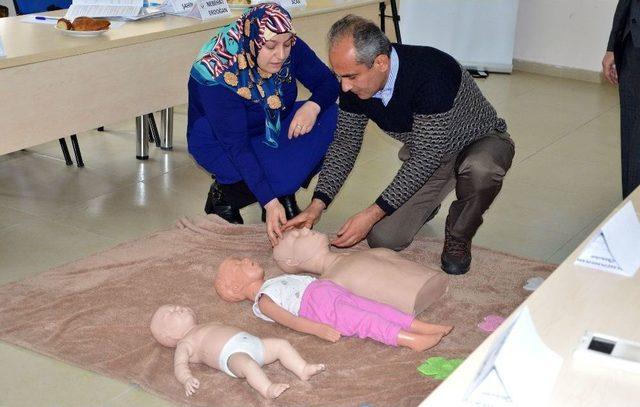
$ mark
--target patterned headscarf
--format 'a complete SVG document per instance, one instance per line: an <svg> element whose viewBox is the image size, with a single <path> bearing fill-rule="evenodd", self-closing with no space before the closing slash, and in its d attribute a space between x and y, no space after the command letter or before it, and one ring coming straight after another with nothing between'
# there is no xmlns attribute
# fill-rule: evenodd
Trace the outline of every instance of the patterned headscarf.
<svg viewBox="0 0 640 407"><path fill-rule="evenodd" d="M273 148L278 148L277 138L280 132L280 112L283 106L281 84L292 80L290 72L290 57L285 60L280 71L275 74L267 73L257 66L257 56L259 51L266 42L278 34L291 33L295 36L289 13L276 3L263 3L246 10L238 20L222 28L218 32L201 50L193 66L192 75L199 82L206 85L222 85L234 91L243 98L261 104L265 111L265 136L264 143Z"/></svg>

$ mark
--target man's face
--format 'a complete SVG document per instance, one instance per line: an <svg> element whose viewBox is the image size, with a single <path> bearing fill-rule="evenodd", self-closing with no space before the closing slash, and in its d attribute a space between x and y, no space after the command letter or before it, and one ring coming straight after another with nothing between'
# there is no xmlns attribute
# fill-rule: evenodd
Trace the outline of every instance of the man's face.
<svg viewBox="0 0 640 407"><path fill-rule="evenodd" d="M371 68L356 61L356 51L351 38L344 38L335 43L329 52L329 60L335 74L340 82L343 92L352 92L361 99L368 99L384 87L388 76L390 61L389 57L385 55L378 55L375 60Z"/></svg>

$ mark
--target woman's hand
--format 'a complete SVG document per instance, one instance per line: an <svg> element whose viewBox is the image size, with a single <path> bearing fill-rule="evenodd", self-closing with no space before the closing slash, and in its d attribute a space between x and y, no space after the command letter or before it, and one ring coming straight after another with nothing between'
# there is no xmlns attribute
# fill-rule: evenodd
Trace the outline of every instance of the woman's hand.
<svg viewBox="0 0 640 407"><path fill-rule="evenodd" d="M274 198L265 205L267 233L272 246L276 246L280 238L282 238L282 231L281 227L285 224L287 220L284 208L277 198Z"/></svg>
<svg viewBox="0 0 640 407"><path fill-rule="evenodd" d="M321 110L320 106L316 103L311 101L307 101L297 110L291 122L288 132L288 138L296 137L306 134L311 131Z"/></svg>

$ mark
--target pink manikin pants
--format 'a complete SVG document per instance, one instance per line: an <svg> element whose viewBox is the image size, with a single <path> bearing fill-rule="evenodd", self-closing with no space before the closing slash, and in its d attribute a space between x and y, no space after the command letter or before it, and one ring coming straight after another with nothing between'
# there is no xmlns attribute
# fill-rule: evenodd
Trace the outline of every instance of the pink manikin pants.
<svg viewBox="0 0 640 407"><path fill-rule="evenodd" d="M316 280L309 285L303 295L300 308L299 315L314 321L324 323L331 326L345 336L357 336L361 338L370 338L388 345L397 346L397 338L400 330L408 328L414 320L414 316L402 312L388 305L353 294L344 288L328 280Z"/></svg>

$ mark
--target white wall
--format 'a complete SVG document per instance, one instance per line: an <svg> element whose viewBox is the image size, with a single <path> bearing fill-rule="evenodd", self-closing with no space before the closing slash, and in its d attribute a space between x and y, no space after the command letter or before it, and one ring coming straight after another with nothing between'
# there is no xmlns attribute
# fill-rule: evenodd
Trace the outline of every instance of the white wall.
<svg viewBox="0 0 640 407"><path fill-rule="evenodd" d="M570 68L575 68L592 71L601 71L601 61L605 51L617 0L520 0L514 52L514 58L520 60Z"/></svg>

